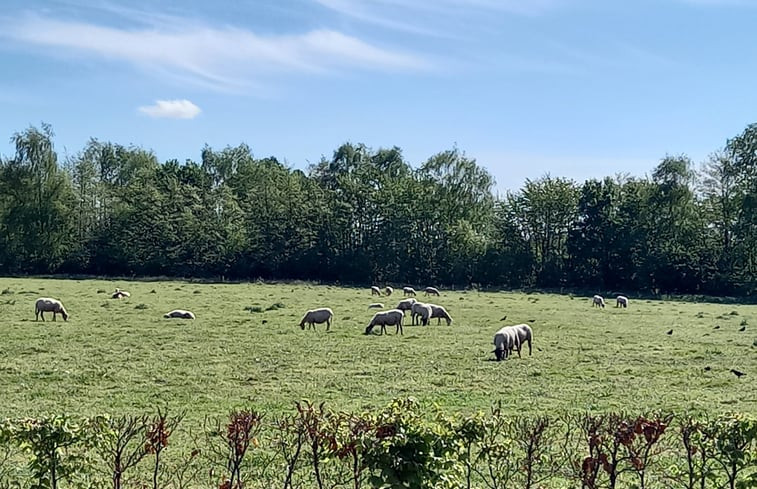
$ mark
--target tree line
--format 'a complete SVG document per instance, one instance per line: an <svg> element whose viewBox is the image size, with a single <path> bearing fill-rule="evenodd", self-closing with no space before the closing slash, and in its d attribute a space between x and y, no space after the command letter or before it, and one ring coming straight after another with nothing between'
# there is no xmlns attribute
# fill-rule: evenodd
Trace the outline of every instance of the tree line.
<svg viewBox="0 0 757 489"><path fill-rule="evenodd" d="M73 274L290 279L317 280L358 284L373 283L592 288L598 290L747 295L755 291L757 264L757 124L751 125L698 165L685 156L664 156L650 176L615 175L578 182L549 175L525 182L519 190L500 196L494 192L494 180L487 170L456 147L434 155L418 167L410 166L399 147L372 149L362 144L345 144L304 171L291 168L274 157L257 158L246 144L217 150L204 146L199 161L159 161L152 151L91 139L80 152L61 160L55 151L52 127L44 124L13 134L14 155L0 158L0 274L69 273Z"/></svg>

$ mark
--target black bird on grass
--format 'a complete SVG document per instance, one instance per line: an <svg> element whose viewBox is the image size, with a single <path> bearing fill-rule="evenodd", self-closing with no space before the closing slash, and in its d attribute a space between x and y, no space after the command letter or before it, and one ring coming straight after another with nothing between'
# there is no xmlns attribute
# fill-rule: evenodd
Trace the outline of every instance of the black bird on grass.
<svg viewBox="0 0 757 489"><path fill-rule="evenodd" d="M746 326L742 326L738 331L742 332L746 330Z"/></svg>
<svg viewBox="0 0 757 489"><path fill-rule="evenodd" d="M673 331L673 329L672 329L666 332L668 333L665 334L669 335L672 335Z"/></svg>
<svg viewBox="0 0 757 489"><path fill-rule="evenodd" d="M737 376L739 378L746 375L746 374L737 370L733 369L731 369L730 372Z"/></svg>
<svg viewBox="0 0 757 489"><path fill-rule="evenodd" d="M713 328L716 329L720 329L720 325L717 325Z"/></svg>
<svg viewBox="0 0 757 489"><path fill-rule="evenodd" d="M507 315L503 316L500 320L501 321L503 321L507 319Z"/></svg>
<svg viewBox="0 0 757 489"><path fill-rule="evenodd" d="M709 366L705 366L704 369L704 371L710 371L711 369L711 367Z"/></svg>

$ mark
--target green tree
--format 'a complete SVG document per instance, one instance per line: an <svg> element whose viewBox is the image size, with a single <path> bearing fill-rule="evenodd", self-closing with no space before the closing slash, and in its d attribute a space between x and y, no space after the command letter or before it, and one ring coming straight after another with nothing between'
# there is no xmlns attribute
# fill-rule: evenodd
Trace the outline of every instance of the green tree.
<svg viewBox="0 0 757 489"><path fill-rule="evenodd" d="M23 132L14 134L11 140L15 147L15 157L1 163L0 170L0 192L2 196L4 213L2 217L5 234L4 258L7 270L29 272L53 272L66 260L74 242L75 230L71 212L74 205L74 198L68 175L60 169L52 140L53 136L52 127L43 123L40 129L31 126Z"/></svg>

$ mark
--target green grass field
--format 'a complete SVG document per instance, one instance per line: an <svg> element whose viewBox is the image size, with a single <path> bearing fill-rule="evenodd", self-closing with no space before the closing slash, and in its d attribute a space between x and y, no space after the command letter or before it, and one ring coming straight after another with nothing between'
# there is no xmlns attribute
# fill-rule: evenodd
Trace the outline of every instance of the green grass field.
<svg viewBox="0 0 757 489"><path fill-rule="evenodd" d="M396 396L412 396L456 412L488 409L495 400L511 411L550 413L566 410L628 410L634 412L654 409L757 413L757 306L633 300L627 310L616 309L612 300L604 310L592 308L589 298L545 294L446 292L431 301L448 307L455 323L420 327L406 326L404 336L362 334L373 312L366 307L377 300L392 308L403 297L396 292L392 297L372 298L367 289L299 284L199 284L184 282L21 279L1 278L0 292L0 418L55 413L79 415L151 412L156 405L175 410L187 409L189 419L226 413L232 407L251 406L264 411L290 411L295 400L326 401L331 408L361 410L382 406ZM493 362L492 336L502 325L527 322L534 328L534 356ZM34 322L34 301L41 296L62 299L71 316L67 322ZM297 324L307 308L330 306L336 314L332 330L302 331ZM162 314L177 307L195 311L196 321L162 319ZM131 298L118 301L109 298L115 286L131 291ZM729 371L732 367L748 374L738 379ZM279 302L284 308L264 310ZM260 308L264 312L252 312L244 308Z"/></svg>

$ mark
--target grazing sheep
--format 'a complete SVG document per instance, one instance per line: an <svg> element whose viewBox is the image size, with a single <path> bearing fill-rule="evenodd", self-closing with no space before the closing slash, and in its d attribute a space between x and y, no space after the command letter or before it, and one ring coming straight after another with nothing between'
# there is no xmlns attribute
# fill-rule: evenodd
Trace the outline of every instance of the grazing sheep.
<svg viewBox="0 0 757 489"><path fill-rule="evenodd" d="M381 334L386 333L386 326L395 325L397 328L396 333L403 334L403 326L404 312L398 309L388 310L389 311L378 312L374 315L371 321L365 330L365 335L370 334L375 326L380 326Z"/></svg>
<svg viewBox="0 0 757 489"><path fill-rule="evenodd" d="M432 314L430 318L438 318L437 324L440 324L441 319L445 319L449 327L453 321L451 317L444 307L433 304L428 304L432 310Z"/></svg>
<svg viewBox="0 0 757 489"><path fill-rule="evenodd" d="M61 301L50 298L39 298L35 303L35 321L41 317L42 321L45 322L43 312L53 312L53 321L56 321L56 314L60 313L66 322L69 316Z"/></svg>
<svg viewBox="0 0 757 489"><path fill-rule="evenodd" d="M616 307L621 307L626 308L628 307L628 303L629 301L627 297L620 295L616 297Z"/></svg>
<svg viewBox="0 0 757 489"><path fill-rule="evenodd" d="M494 340L495 349L494 352L498 362L507 358L514 349L520 349L519 339L518 335L512 326L505 326L495 333Z"/></svg>
<svg viewBox="0 0 757 489"><path fill-rule="evenodd" d="M385 289L385 294L386 296L390 296L393 292L393 288L389 286L388 285Z"/></svg>
<svg viewBox="0 0 757 489"><path fill-rule="evenodd" d="M498 361L508 357L513 350L517 351L519 358L521 357L521 347L524 343L528 343L530 356L532 353L532 343L533 333L531 328L526 324L519 324L521 325L507 326L502 328L496 333L494 338L495 350L494 352Z"/></svg>
<svg viewBox="0 0 757 489"><path fill-rule="evenodd" d="M164 314L164 318L170 318L191 319L195 319L195 314L189 311L185 310L177 310L169 311L169 313Z"/></svg>
<svg viewBox="0 0 757 489"><path fill-rule="evenodd" d="M380 289L377 286L373 286L372 285L371 290L372 295L382 296L381 295Z"/></svg>
<svg viewBox="0 0 757 489"><path fill-rule="evenodd" d="M433 312L431 305L416 302L412 305L411 314L412 324L415 325L417 324L417 318L419 318L423 326L427 325L430 319Z"/></svg>
<svg viewBox="0 0 757 489"><path fill-rule="evenodd" d="M333 311L329 308L321 308L307 311L303 317L299 325L304 331L305 327L305 324L308 323L308 329L313 328L315 331L315 324L326 323L326 331L330 331L331 320L333 316Z"/></svg>
<svg viewBox="0 0 757 489"><path fill-rule="evenodd" d="M127 297L130 297L130 293L126 291L124 291L118 288L116 288L114 293L112 294L112 298L115 299L119 299Z"/></svg>
<svg viewBox="0 0 757 489"><path fill-rule="evenodd" d="M440 295L439 290L433 287L426 287L424 290L424 292L426 296L431 295L439 296Z"/></svg>
<svg viewBox="0 0 757 489"><path fill-rule="evenodd" d="M416 303L417 302L415 298L411 298L400 301L396 309L402 310L403 312L408 311L412 311L412 305Z"/></svg>
<svg viewBox="0 0 757 489"><path fill-rule="evenodd" d="M385 306L381 303L373 303L368 306L369 310L370 308L374 308L383 309L384 307Z"/></svg>
<svg viewBox="0 0 757 489"><path fill-rule="evenodd" d="M599 295L594 295L593 298L592 306L600 307L604 308L605 307L605 303L603 297Z"/></svg>
<svg viewBox="0 0 757 489"><path fill-rule="evenodd" d="M416 291L411 287L403 287L403 292L404 296L413 295L411 296L416 296Z"/></svg>

